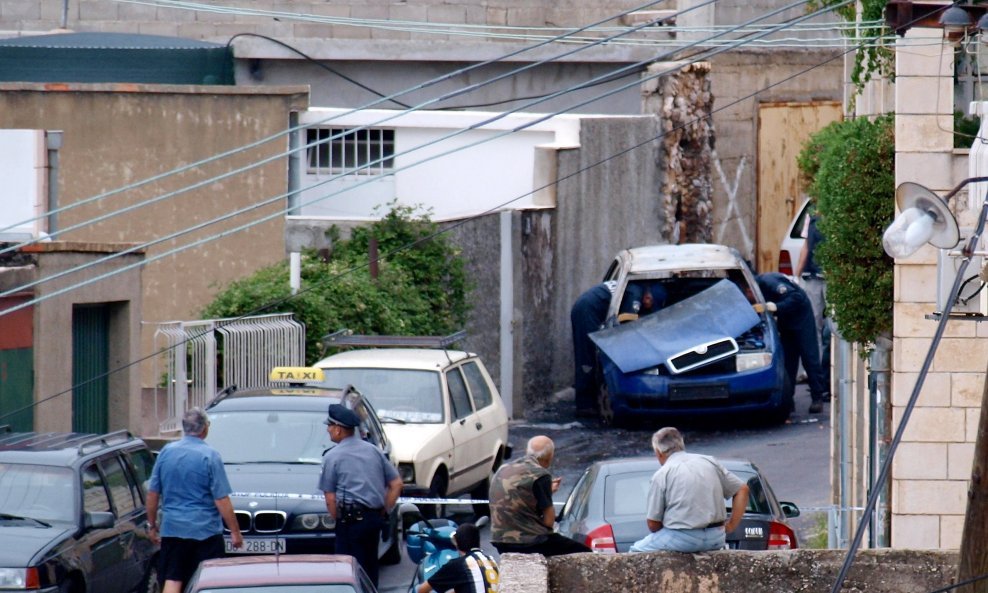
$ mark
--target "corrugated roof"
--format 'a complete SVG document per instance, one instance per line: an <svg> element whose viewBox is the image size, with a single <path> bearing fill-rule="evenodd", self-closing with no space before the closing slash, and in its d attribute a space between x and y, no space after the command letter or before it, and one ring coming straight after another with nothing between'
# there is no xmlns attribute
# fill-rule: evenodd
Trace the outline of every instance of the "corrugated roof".
<svg viewBox="0 0 988 593"><path fill-rule="evenodd" d="M101 32L76 32L26 36L0 39L0 46L8 47L55 48L86 49L172 49L176 50L191 49L212 49L225 47L224 45L184 38L138 34Z"/></svg>

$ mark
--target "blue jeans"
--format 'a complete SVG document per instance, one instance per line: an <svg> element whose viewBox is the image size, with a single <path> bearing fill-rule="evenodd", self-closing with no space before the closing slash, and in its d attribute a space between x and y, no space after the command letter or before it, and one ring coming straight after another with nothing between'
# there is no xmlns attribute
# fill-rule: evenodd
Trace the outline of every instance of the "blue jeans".
<svg viewBox="0 0 988 593"><path fill-rule="evenodd" d="M725 539L726 535L724 526L706 528L690 529L677 529L663 528L647 535L633 544L629 552L645 552L665 550L692 553L724 549L726 545Z"/></svg>

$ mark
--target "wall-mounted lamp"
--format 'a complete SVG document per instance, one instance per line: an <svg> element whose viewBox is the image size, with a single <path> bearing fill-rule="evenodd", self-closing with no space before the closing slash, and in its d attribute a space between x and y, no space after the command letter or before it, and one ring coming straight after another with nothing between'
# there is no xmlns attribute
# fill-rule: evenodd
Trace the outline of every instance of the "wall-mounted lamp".
<svg viewBox="0 0 988 593"><path fill-rule="evenodd" d="M948 249L956 246L960 239L957 221L949 210L945 201L924 186L911 182L904 182L896 190L896 202L901 213L895 219L883 235L883 245L886 252L893 258L907 258L928 242L939 248Z"/></svg>
<svg viewBox="0 0 988 593"><path fill-rule="evenodd" d="M950 43L956 43L963 39L967 32L974 24L972 17L964 8L954 4L942 12L938 22L942 27L944 36Z"/></svg>

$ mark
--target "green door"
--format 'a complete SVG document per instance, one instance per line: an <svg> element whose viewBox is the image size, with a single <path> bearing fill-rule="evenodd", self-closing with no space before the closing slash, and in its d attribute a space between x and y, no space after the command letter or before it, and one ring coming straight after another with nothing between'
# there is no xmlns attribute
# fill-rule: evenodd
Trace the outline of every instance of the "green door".
<svg viewBox="0 0 988 593"><path fill-rule="evenodd" d="M15 431L33 431L33 348L19 348L0 351L0 425L9 425Z"/></svg>
<svg viewBox="0 0 988 593"><path fill-rule="evenodd" d="M109 369L109 311L106 305L87 305L73 307L73 347L72 356L73 408L72 431L103 434L108 431L108 380L107 373Z"/></svg>

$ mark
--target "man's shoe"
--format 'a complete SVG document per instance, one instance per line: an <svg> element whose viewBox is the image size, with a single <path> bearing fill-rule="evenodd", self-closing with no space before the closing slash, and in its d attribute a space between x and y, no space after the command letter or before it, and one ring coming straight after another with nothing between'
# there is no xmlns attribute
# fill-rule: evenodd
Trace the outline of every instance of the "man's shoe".
<svg viewBox="0 0 988 593"><path fill-rule="evenodd" d="M815 414L819 413L823 411L823 403L820 401L813 401L810 405L808 410L810 414Z"/></svg>

